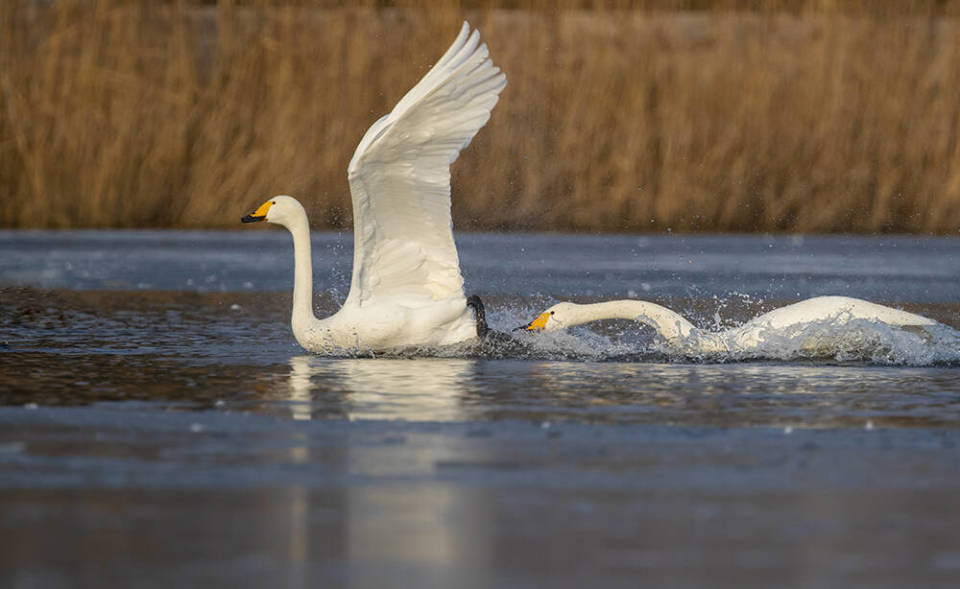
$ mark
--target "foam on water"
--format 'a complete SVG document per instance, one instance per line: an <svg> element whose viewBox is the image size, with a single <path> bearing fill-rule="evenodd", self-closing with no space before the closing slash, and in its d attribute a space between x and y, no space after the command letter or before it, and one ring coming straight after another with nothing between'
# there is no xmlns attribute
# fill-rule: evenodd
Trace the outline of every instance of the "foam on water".
<svg viewBox="0 0 960 589"><path fill-rule="evenodd" d="M858 362L882 365L900 365L921 366L960 363L960 332L944 325L902 327L865 319L844 320L833 318L801 325L762 331L757 341L740 346L733 336L728 338L729 351L698 354L681 351L696 349L696 341L684 342L685 346L680 346L681 354L711 361L735 361L758 360Z"/></svg>

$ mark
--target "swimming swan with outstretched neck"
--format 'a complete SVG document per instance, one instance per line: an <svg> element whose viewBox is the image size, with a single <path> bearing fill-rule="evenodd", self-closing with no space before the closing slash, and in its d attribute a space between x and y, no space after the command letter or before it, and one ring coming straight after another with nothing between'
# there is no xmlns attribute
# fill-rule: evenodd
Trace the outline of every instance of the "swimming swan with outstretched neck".
<svg viewBox="0 0 960 589"><path fill-rule="evenodd" d="M305 349L316 352L373 351L449 345L477 337L477 322L465 299L458 255L452 233L450 186L450 166L488 119L507 80L489 58L487 49L465 21L454 44L388 114L374 123L362 138L348 166L354 225L354 258L350 293L339 312L319 320L312 310L312 267L309 225L304 207L291 196L275 196L241 220L245 222L264 221L285 226L293 236L295 272L291 326L296 339Z"/></svg>
<svg viewBox="0 0 960 589"><path fill-rule="evenodd" d="M851 321L860 320L904 328L915 327L921 329L939 324L934 320L915 314L851 297L823 296L809 299L762 314L740 326L717 332L701 330L679 314L663 306L641 300L618 300L589 304L561 302L546 310L523 328L532 331L545 331L560 330L595 321L611 319L624 319L636 321L652 327L667 346L681 352L694 354L741 353L753 351L773 337L792 337L799 334L809 339L800 343L806 348L820 348L831 344L823 333L804 333L803 328L829 322L833 326L857 325ZM832 340L842 337L843 333L834 331Z"/></svg>

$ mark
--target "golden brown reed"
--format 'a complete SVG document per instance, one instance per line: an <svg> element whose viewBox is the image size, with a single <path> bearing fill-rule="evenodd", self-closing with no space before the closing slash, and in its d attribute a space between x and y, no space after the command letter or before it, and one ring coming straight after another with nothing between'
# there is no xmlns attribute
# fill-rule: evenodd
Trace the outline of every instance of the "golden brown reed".
<svg viewBox="0 0 960 589"><path fill-rule="evenodd" d="M444 50L464 17L480 28L497 64L508 73L508 85L490 122L454 167L454 220L460 229L940 232L960 230L960 27L957 2L675 1L512 2L491 0L382 8L383 1L352 7L270 2L201 4L62 1L52 4L13 0L0 3L0 227L234 227L240 215L271 195L289 192L308 204L315 227L342 227L351 224L345 167L364 130L394 104Z"/></svg>

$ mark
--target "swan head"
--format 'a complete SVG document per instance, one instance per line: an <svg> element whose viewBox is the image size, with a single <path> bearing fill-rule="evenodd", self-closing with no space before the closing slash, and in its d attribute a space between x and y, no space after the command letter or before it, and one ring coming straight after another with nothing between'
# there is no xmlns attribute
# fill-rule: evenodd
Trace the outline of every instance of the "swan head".
<svg viewBox="0 0 960 589"><path fill-rule="evenodd" d="M242 223L248 223L264 221L288 226L294 220L305 217L305 211L302 205L293 197L284 195L280 195L272 198L263 203L255 211L241 218Z"/></svg>
<svg viewBox="0 0 960 589"><path fill-rule="evenodd" d="M574 303L565 302L561 302L549 308L542 313L529 323L516 329L518 330L537 331L551 331L560 330L578 324L576 320L578 305Z"/></svg>

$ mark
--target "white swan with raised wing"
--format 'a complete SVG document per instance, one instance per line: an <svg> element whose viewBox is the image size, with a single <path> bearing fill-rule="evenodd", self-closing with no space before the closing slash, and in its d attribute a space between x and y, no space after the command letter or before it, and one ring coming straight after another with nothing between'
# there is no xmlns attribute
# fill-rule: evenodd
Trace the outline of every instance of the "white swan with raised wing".
<svg viewBox="0 0 960 589"><path fill-rule="evenodd" d="M486 122L507 80L488 58L487 46L479 43L479 34L464 23L458 38L426 75L401 99L392 112L375 122L361 139L348 168L354 220L354 262L350 292L340 311L329 317L318 320L312 310L312 269L309 227L306 213L300 202L289 196L273 197L241 220L245 222L265 221L285 226L293 236L295 264L292 329L299 344L312 352L379 351L403 348L443 346L474 338L477 334L473 312L466 305L458 256L452 233L449 167Z"/></svg>
<svg viewBox="0 0 960 589"><path fill-rule="evenodd" d="M679 351L696 354L731 353L750 353L773 338L803 338L802 347L808 349L828 349L845 335L844 331L831 330L829 334L819 331L810 331L805 328L829 325L833 327L848 326L855 328L864 325L858 321L903 328L916 328L920 330L939 324L933 319L856 298L839 296L822 296L801 301L760 315L740 326L717 332L701 330L679 314L667 308L648 301L632 300L617 300L588 304L561 302L549 308L524 327L532 331L559 330L595 321L613 319L633 320L650 326L667 345Z"/></svg>

